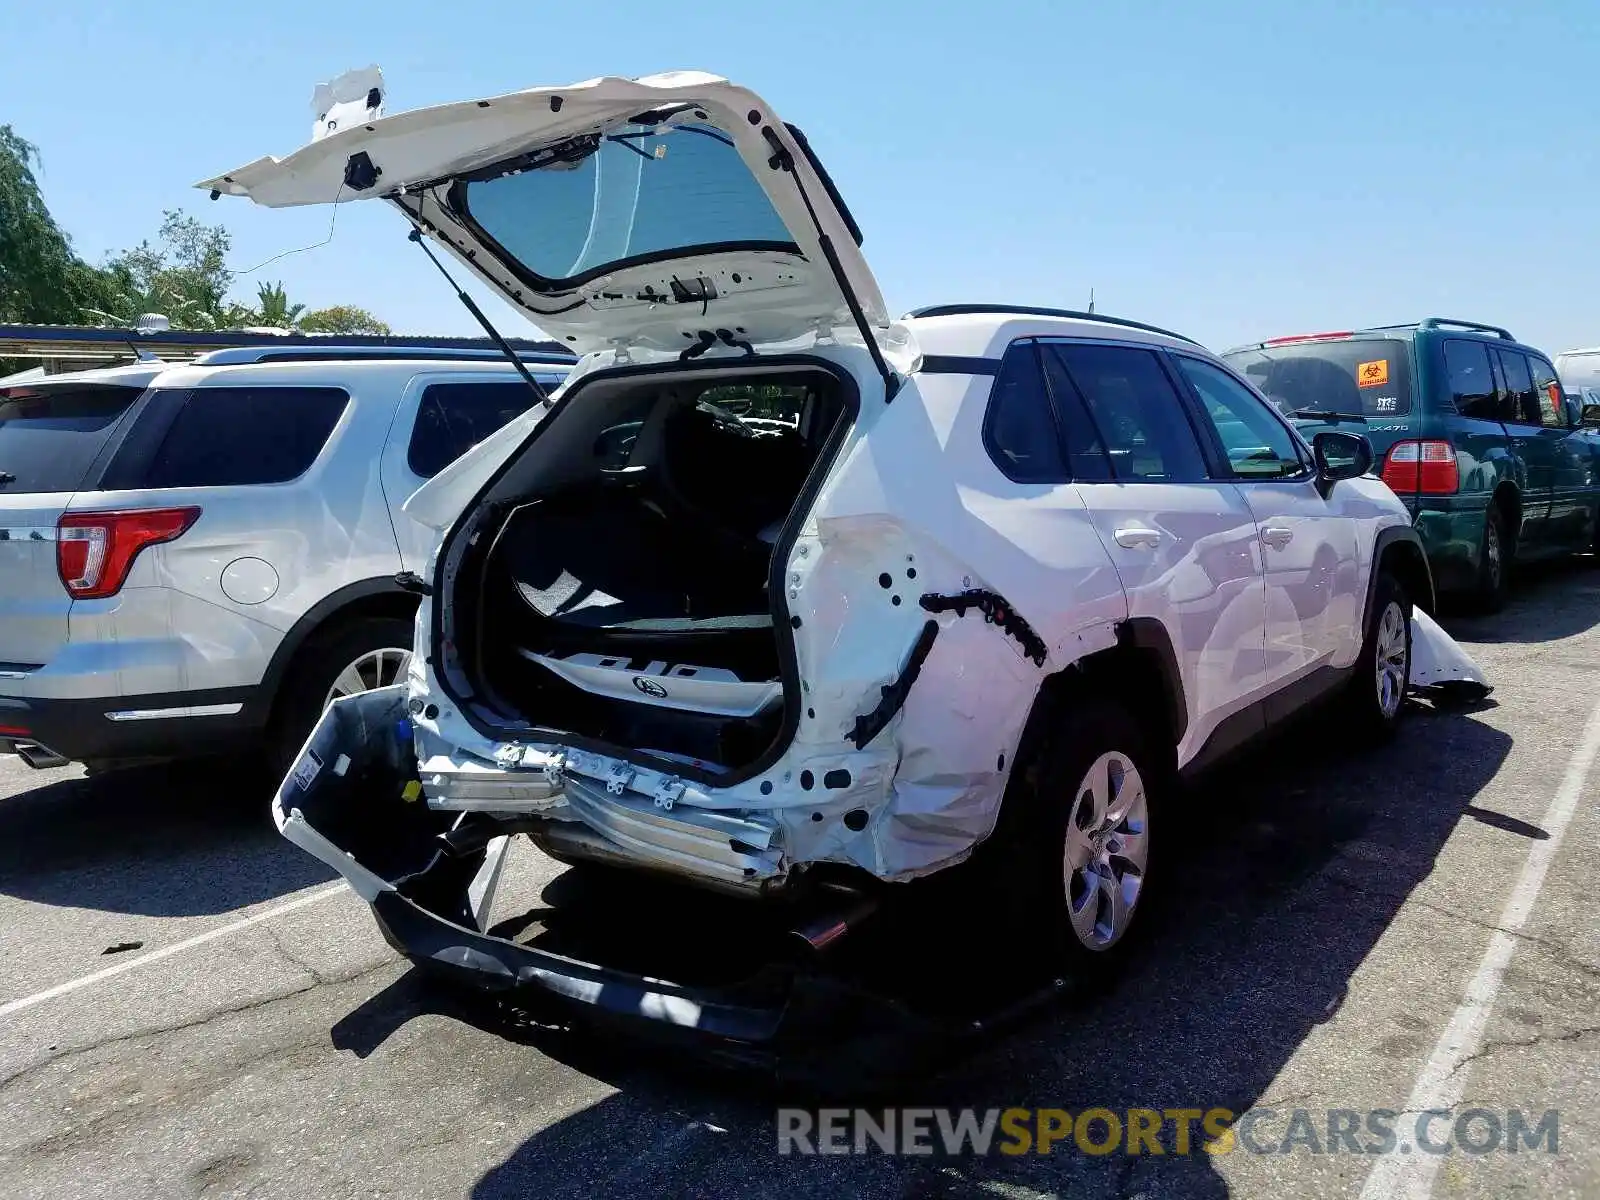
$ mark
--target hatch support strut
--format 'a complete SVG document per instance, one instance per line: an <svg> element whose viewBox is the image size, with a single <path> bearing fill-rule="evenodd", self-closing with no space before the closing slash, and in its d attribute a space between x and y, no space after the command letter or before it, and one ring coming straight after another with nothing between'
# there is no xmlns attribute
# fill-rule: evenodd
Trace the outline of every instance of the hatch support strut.
<svg viewBox="0 0 1600 1200"><path fill-rule="evenodd" d="M420 226L413 221L408 239L419 246L455 292L458 298L520 375L539 401L548 407L551 403L549 395L538 382L515 351L493 325L475 302L458 284L428 246Z"/></svg>
<svg viewBox="0 0 1600 1200"><path fill-rule="evenodd" d="M887 363L866 319L865 314L846 275L831 238L823 229L811 199L794 167L794 155L783 143L770 125L763 125L762 133L774 152L768 163L769 167L790 173L818 236L820 248L837 283L874 364L884 381L886 405L892 401L902 381Z"/></svg>

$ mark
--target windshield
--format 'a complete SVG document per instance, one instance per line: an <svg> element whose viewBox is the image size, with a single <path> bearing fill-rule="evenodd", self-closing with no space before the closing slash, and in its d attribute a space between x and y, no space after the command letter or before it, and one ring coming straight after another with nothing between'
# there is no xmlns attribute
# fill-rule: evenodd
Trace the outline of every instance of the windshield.
<svg viewBox="0 0 1600 1200"><path fill-rule="evenodd" d="M547 283L574 283L622 265L696 250L746 248L797 251L788 230L727 136L713 126L689 124L674 126L623 126L595 139L574 139L553 162L547 153L532 156L549 164L466 182L459 186L456 202L473 223L531 275Z"/></svg>
<svg viewBox="0 0 1600 1200"><path fill-rule="evenodd" d="M32 388L27 385L0 390L0 496L23 493L68 492L76 490L112 434L120 417L142 392L143 388L101 385L66 388Z"/></svg>
<svg viewBox="0 0 1600 1200"><path fill-rule="evenodd" d="M1370 417L1380 417L1409 412L1411 405L1407 343L1391 339L1355 339L1343 341L1313 341L1232 352L1224 357L1287 414L1312 418L1319 414Z"/></svg>

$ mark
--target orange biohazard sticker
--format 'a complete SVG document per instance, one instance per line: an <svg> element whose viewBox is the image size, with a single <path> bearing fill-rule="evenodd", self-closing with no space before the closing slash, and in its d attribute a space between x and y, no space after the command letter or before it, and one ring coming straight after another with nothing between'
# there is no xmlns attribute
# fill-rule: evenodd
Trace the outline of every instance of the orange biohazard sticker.
<svg viewBox="0 0 1600 1200"><path fill-rule="evenodd" d="M1356 370L1356 377L1359 387L1366 388L1382 386L1388 383L1389 377L1389 365L1386 359L1358 363Z"/></svg>

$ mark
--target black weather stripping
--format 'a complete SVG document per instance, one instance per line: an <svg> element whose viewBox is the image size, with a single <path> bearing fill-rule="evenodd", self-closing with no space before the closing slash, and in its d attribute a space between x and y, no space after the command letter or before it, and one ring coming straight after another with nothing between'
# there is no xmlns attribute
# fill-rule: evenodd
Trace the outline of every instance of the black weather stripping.
<svg viewBox="0 0 1600 1200"><path fill-rule="evenodd" d="M970 589L954 595L927 594L921 598L920 604L926 611L934 613L953 611L959 616L964 616L969 609L975 608L982 613L988 622L1000 626L1003 631L1019 643L1027 656L1039 666L1044 666L1048 653L1045 643L1015 609L998 594L984 589Z"/></svg>
<svg viewBox="0 0 1600 1200"><path fill-rule="evenodd" d="M857 717L849 739L859 751L877 736L901 708L935 642L939 628L937 622L929 620L924 626L899 677L891 685L881 687L881 700L871 712Z"/></svg>

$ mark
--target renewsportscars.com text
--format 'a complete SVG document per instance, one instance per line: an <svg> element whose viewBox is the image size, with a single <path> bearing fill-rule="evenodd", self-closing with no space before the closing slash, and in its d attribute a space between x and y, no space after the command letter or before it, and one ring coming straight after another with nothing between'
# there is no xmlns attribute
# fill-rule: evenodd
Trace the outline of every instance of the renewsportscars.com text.
<svg viewBox="0 0 1600 1200"><path fill-rule="evenodd" d="M1251 1109L1239 1114L1221 1107L1113 1110L1096 1106L1073 1113L1061 1108L1015 1108L999 1109L903 1108L899 1109L787 1108L777 1110L778 1154L1015 1155L1073 1153L1089 1155L1288 1154L1422 1154L1558 1153L1560 1112L1477 1109L1405 1113L1384 1109Z"/></svg>

